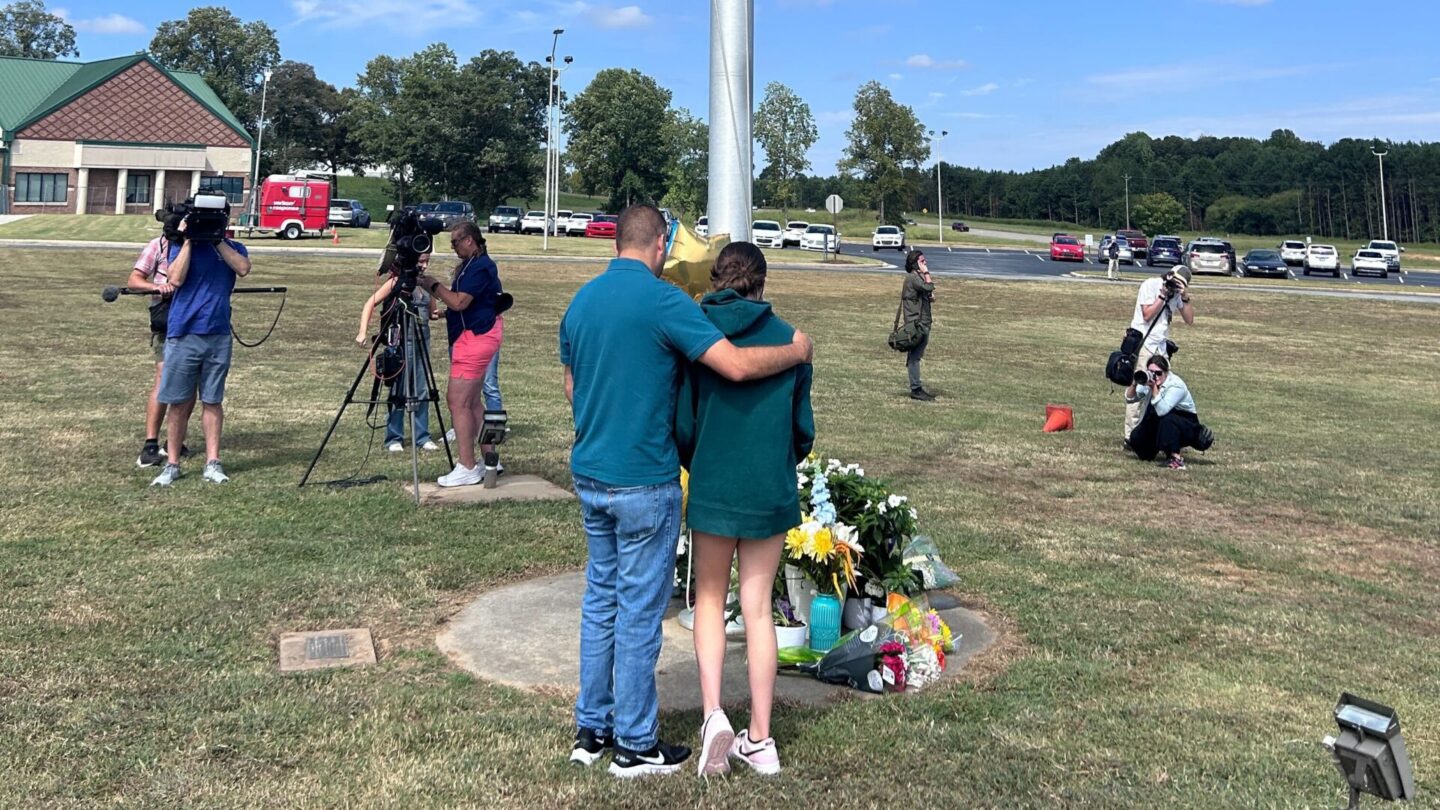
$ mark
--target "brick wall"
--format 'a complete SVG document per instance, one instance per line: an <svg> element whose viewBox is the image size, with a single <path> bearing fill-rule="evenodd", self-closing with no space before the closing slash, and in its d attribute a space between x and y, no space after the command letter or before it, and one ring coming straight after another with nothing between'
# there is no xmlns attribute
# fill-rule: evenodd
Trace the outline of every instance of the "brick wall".
<svg viewBox="0 0 1440 810"><path fill-rule="evenodd" d="M17 214L75 214L77 194L76 186L78 174L76 170L68 167L31 167L13 168L10 175L5 178L5 192L10 195L12 205L8 213ZM15 184L15 176L21 173L67 174L67 198L65 203L31 204L17 202L14 192Z"/></svg>
<svg viewBox="0 0 1440 810"><path fill-rule="evenodd" d="M19 133L17 137L56 140L94 140L151 143L196 143L211 146L249 147L243 138L152 65L142 61Z"/></svg>

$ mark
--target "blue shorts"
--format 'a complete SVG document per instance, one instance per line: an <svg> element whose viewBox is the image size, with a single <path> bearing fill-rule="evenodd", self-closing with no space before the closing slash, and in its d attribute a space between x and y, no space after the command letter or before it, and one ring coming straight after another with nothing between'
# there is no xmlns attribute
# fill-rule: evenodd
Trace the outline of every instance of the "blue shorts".
<svg viewBox="0 0 1440 810"><path fill-rule="evenodd" d="M232 337L229 333L210 335L186 335L168 338L165 346L164 361L158 398L159 402L172 405L186 403L196 398L197 390L200 401L206 404L218 404L223 402L225 383L231 363Z"/></svg>

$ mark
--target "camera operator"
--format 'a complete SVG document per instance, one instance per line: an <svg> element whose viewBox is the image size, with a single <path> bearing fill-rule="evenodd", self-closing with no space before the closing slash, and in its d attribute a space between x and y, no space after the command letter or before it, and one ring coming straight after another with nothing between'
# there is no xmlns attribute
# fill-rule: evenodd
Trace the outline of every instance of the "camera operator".
<svg viewBox="0 0 1440 810"><path fill-rule="evenodd" d="M1177 265L1165 274L1149 278L1140 285L1130 328L1144 334L1149 329L1148 336L1140 347L1134 367L1137 371L1144 369L1152 356L1163 356L1168 360L1169 351L1168 346L1170 321L1177 312L1187 325L1194 325L1194 309L1188 288L1191 278L1191 271L1183 265ZM1122 439L1127 442L1144 412L1144 404L1127 396ZM1158 318L1153 327L1149 325Z"/></svg>
<svg viewBox="0 0 1440 810"><path fill-rule="evenodd" d="M158 400L163 366L167 319L174 287L168 282L169 254L172 236L179 236L167 228L166 233L150 241L138 256L126 284L127 288L154 293L149 303L150 337L149 343L155 366L154 380L146 407L145 426L145 439L136 463L139 468L153 467L167 456L167 450L159 445L159 434L165 420L166 406ZM182 456L187 451L182 448Z"/></svg>
<svg viewBox="0 0 1440 810"><path fill-rule="evenodd" d="M426 405L415 410L413 442L422 450L431 451L440 449L429 433L428 381L425 373L416 372L407 376L416 383L416 390L408 393L404 376L390 381L391 392L384 444L388 452L402 452L407 414L403 401L406 397L426 401ZM390 312L384 308L404 305L391 295L400 278L397 264L383 262L378 272L376 292L363 305L356 342L362 346L369 346L369 325L372 314L377 306L382 308L382 335ZM430 349L430 320L438 320L439 314L434 299L424 290L417 287L411 297L420 329L421 343L419 352L428 358ZM428 267L429 254L422 254L416 262L421 273Z"/></svg>
<svg viewBox="0 0 1440 810"><path fill-rule="evenodd" d="M1155 355L1149 358L1144 370L1137 370L1126 392L1127 398L1146 403L1144 415L1129 438L1131 448L1141 460L1150 461L1160 452L1166 455L1159 465L1174 470L1183 470L1187 468L1180 451L1185 447L1193 447L1203 452L1213 444L1214 434L1199 421L1194 398L1182 378L1170 372L1168 359L1163 355Z"/></svg>
<svg viewBox="0 0 1440 810"><path fill-rule="evenodd" d="M252 268L244 245L224 237L222 228L216 236L208 228L203 241L186 237L180 245L170 245L168 279L174 290L170 307L159 401L168 405L168 461L162 472L151 483L155 486L171 486L181 475L179 461L188 423L197 395L201 402L206 458L202 479L214 483L228 482L220 461L224 388L232 356L231 297L236 278L247 276ZM177 229L183 236L198 214L192 207ZM228 217L228 204L223 215Z"/></svg>
<svg viewBox="0 0 1440 810"><path fill-rule="evenodd" d="M485 472L475 460L475 447L485 410L483 382L492 361L502 344L504 324L500 302L503 292L496 264L487 254L484 236L474 222L462 221L451 230L451 246L461 263L456 268L451 286L447 290L438 279L422 273L417 280L417 288L424 288L447 307L446 318L451 357L450 377L446 398L454 424L460 459L452 471L436 481L441 487L448 487L477 484L484 480ZM498 469L499 461L494 445L482 445L484 467Z"/></svg>

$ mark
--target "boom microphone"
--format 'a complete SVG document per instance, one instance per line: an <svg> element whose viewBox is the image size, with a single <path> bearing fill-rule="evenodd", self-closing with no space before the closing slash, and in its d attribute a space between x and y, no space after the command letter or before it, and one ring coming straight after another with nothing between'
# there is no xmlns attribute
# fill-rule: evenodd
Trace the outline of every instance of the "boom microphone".
<svg viewBox="0 0 1440 810"><path fill-rule="evenodd" d="M102 297L105 302L112 302L116 300L122 295L154 295L152 291L134 289L126 287L107 286L102 291ZM283 294L287 292L289 288L282 286L274 287L257 287L235 288L231 294L272 294L276 293Z"/></svg>

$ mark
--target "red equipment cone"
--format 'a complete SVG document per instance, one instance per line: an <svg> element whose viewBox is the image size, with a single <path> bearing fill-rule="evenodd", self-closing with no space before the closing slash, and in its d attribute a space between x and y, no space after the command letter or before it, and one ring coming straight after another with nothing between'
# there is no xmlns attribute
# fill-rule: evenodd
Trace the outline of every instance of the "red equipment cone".
<svg viewBox="0 0 1440 810"><path fill-rule="evenodd" d="M332 244L339 245L340 243L340 239L338 233L338 227L332 225Z"/></svg>
<svg viewBox="0 0 1440 810"><path fill-rule="evenodd" d="M1042 431L1049 433L1071 430L1074 426L1072 407L1061 405L1046 405L1046 421Z"/></svg>

